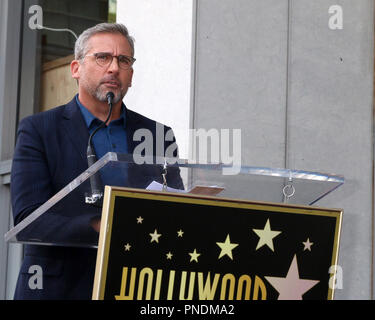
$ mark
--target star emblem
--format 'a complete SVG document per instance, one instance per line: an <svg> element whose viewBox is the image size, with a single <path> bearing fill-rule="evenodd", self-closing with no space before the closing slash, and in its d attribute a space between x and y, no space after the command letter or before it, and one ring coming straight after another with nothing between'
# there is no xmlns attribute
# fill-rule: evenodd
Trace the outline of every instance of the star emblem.
<svg viewBox="0 0 375 320"><path fill-rule="evenodd" d="M166 255L167 259L170 260L172 259L173 254L170 252L169 251Z"/></svg>
<svg viewBox="0 0 375 320"><path fill-rule="evenodd" d="M218 259L219 259L225 255L227 255L233 261L232 250L238 246L238 244L230 242L230 238L229 234L228 234L225 240L225 242L216 242L216 243L221 249L221 251Z"/></svg>
<svg viewBox="0 0 375 320"><path fill-rule="evenodd" d="M188 254L191 256L190 262L194 261L198 262L198 257L202 254L198 253L197 252L195 248L194 251L191 253Z"/></svg>
<svg viewBox="0 0 375 320"><path fill-rule="evenodd" d="M124 247L125 251L130 251L131 246L128 242Z"/></svg>
<svg viewBox="0 0 375 320"><path fill-rule="evenodd" d="M282 232L280 231L275 231L271 230L270 222L268 218L265 226L264 229L253 229L254 232L259 236L259 240L256 249L257 250L263 246L266 245L273 251L274 251L273 240L273 238L280 234Z"/></svg>
<svg viewBox="0 0 375 320"><path fill-rule="evenodd" d="M184 232L180 229L181 230L177 231L178 237L183 237Z"/></svg>
<svg viewBox="0 0 375 320"><path fill-rule="evenodd" d="M285 278L279 277L273 277L265 276L265 278L279 293L278 300L302 300L302 296L319 282L318 280L314 280L300 279L299 274L296 255L295 254L287 274Z"/></svg>
<svg viewBox="0 0 375 320"><path fill-rule="evenodd" d="M159 243L159 240L158 240L161 235L162 234L158 234L157 231L157 229L155 229L154 233L150 233L149 235L151 236L151 241L150 241L151 243L155 241L155 242Z"/></svg>
<svg viewBox="0 0 375 320"><path fill-rule="evenodd" d="M138 217L137 218L137 224L142 224L142 223L144 219L140 216Z"/></svg>
<svg viewBox="0 0 375 320"><path fill-rule="evenodd" d="M309 238L305 241L307 242L302 242L304 245L304 249L303 251L307 250L311 251L311 246L315 243L311 242L310 242Z"/></svg>

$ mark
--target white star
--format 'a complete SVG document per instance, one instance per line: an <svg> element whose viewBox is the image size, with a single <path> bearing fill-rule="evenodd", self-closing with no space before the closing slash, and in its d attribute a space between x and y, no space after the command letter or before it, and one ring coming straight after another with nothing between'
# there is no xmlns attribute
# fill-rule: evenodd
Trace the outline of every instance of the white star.
<svg viewBox="0 0 375 320"><path fill-rule="evenodd" d="M137 218L137 224L142 224L142 223L144 219L140 216Z"/></svg>
<svg viewBox="0 0 375 320"><path fill-rule="evenodd" d="M177 231L178 237L183 237L184 232L180 229L181 230Z"/></svg>
<svg viewBox="0 0 375 320"><path fill-rule="evenodd" d="M259 240L256 249L257 250L263 246L263 245L267 245L272 251L274 251L273 242L273 238L280 234L282 232L280 231L272 231L270 226L270 222L268 218L265 226L264 229L253 229L254 232L259 236Z"/></svg>
<svg viewBox="0 0 375 320"><path fill-rule="evenodd" d="M218 259L219 259L225 255L229 255L227 256L232 260L233 260L232 251L234 248L238 246L238 244L230 242L230 238L229 233L226 238L225 242L219 242L215 243L221 248L221 251Z"/></svg>
<svg viewBox="0 0 375 320"><path fill-rule="evenodd" d="M198 258L201 254L196 252L196 250L195 248L193 253L189 253L189 254L191 257L190 262L194 261L198 262Z"/></svg>
<svg viewBox="0 0 375 320"><path fill-rule="evenodd" d="M318 280L314 280L300 279L299 274L296 255L295 254L287 274L285 278L279 277L273 277L265 276L265 278L279 293L278 300L302 300L302 295L308 291L320 281Z"/></svg>
<svg viewBox="0 0 375 320"><path fill-rule="evenodd" d="M125 251L130 251L131 246L128 242L124 247Z"/></svg>
<svg viewBox="0 0 375 320"><path fill-rule="evenodd" d="M311 242L310 243L309 237L306 242L302 242L304 245L304 251L307 250L311 251L311 246L315 243Z"/></svg>
<svg viewBox="0 0 375 320"><path fill-rule="evenodd" d="M159 243L158 238L162 235L157 233L157 229L155 229L154 233L150 233L149 235L151 236L151 241L149 242L154 242L154 241L158 243L158 241Z"/></svg>
<svg viewBox="0 0 375 320"><path fill-rule="evenodd" d="M169 252L166 254L167 258L167 259L171 260L173 255L171 252Z"/></svg>

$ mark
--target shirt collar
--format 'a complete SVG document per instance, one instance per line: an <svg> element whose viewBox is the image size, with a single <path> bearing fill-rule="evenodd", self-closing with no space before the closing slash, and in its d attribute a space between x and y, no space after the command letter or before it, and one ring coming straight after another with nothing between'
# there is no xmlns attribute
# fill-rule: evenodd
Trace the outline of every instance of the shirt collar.
<svg viewBox="0 0 375 320"><path fill-rule="evenodd" d="M102 121L97 118L81 103L77 94L75 98L78 105L80 109L87 127L87 128L91 128L89 127L92 126L94 121L101 123ZM117 122L115 123L121 122L125 129L126 122L125 119L125 111L126 109L124 103L122 103L121 108L121 114L120 118L112 121L113 122Z"/></svg>

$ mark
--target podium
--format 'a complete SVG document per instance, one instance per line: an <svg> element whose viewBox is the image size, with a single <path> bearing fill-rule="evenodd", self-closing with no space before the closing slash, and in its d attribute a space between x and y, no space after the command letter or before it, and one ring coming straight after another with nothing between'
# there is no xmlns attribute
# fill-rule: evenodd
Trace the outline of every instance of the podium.
<svg viewBox="0 0 375 320"><path fill-rule="evenodd" d="M295 298L320 299L333 298L342 214L342 210L313 207L316 202L342 185L345 178L337 175L295 170L207 163L203 164L183 159L170 159L154 157L144 157L141 162L135 160L132 155L108 153L5 234L6 241L40 245L98 248L98 252L93 299L145 300L205 299L224 300ZM285 288L292 277L301 281L297 286L305 286L305 292L289 291ZM92 226L100 221L100 236ZM104 187L102 181L110 181L110 186Z"/></svg>

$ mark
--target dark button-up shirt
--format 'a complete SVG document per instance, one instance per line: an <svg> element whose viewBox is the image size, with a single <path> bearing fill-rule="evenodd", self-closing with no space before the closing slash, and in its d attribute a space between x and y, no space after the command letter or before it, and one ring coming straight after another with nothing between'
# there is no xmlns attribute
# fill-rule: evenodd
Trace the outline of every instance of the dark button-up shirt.
<svg viewBox="0 0 375 320"><path fill-rule="evenodd" d="M121 110L121 115L119 119L113 120L107 125L98 130L91 140L98 160L99 159L109 152L124 153L128 153L127 137L126 128L125 105L122 103ZM119 177L119 173L115 174L114 169L106 168L101 170L101 174L104 185L108 185L125 186L124 179L126 179L126 171L121 173L122 177ZM78 94L76 96L76 100L88 129L90 134L104 122L94 116L79 100Z"/></svg>

